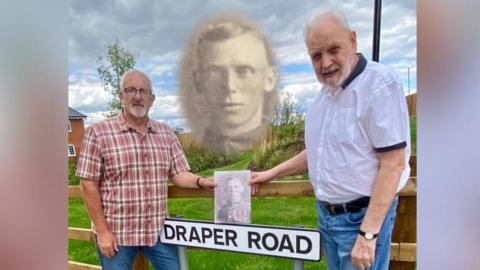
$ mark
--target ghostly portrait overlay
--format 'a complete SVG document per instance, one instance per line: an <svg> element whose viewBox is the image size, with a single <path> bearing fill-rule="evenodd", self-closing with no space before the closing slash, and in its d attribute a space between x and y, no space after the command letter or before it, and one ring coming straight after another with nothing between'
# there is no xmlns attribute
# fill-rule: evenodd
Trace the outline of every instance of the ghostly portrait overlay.
<svg viewBox="0 0 480 270"><path fill-rule="evenodd" d="M251 193L249 183L251 171L246 170L244 171L235 171L215 172L214 176L217 186L215 189L215 222L224 223L251 223Z"/></svg>
<svg viewBox="0 0 480 270"><path fill-rule="evenodd" d="M230 153L248 149L265 135L266 128L271 119L277 99L277 72L272 51L265 37L254 23L238 15L230 14L224 14L206 19L197 29L192 36L183 54L180 75L180 100L183 111L191 127L200 134L202 143L214 149L224 152Z"/></svg>

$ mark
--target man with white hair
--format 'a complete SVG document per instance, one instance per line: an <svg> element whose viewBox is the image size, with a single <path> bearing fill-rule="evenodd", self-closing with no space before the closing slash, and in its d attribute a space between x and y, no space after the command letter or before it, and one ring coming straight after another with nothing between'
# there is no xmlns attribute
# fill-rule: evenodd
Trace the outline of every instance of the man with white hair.
<svg viewBox="0 0 480 270"><path fill-rule="evenodd" d="M96 235L97 252L100 258L102 269L131 269L137 252L141 250L157 269L178 269L178 256L176 246L160 243L159 238L165 219L168 215L167 206L168 187L167 182L169 176L175 185L185 188L211 188L215 186L212 180L202 178L189 172L189 166L180 144L173 132L167 125L149 118L148 113L155 99L153 94L151 81L146 74L138 70L129 70L122 76L119 96L124 108L117 116L95 124L87 129L85 133L76 173L81 179L81 186L84 200L93 224L93 229Z"/></svg>
<svg viewBox="0 0 480 270"><path fill-rule="evenodd" d="M293 174L308 168L310 178L316 195L320 229L329 270L366 269L388 269L389 261L391 236L394 224L398 199L397 193L407 182L410 171L408 161L410 154L410 137L408 113L402 85L394 71L390 68L375 62L370 62L357 52L357 37L355 32L351 30L345 17L340 11L332 10L318 15L308 22L305 29L305 41L317 78L324 85L306 116L305 131L306 149L291 159L269 170L252 174L253 193L257 192L259 183L267 182L275 177Z"/></svg>

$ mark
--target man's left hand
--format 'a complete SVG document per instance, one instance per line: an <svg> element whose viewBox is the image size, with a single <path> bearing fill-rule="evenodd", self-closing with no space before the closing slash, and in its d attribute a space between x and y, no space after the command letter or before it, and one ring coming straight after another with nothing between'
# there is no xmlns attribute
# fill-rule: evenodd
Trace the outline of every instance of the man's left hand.
<svg viewBox="0 0 480 270"><path fill-rule="evenodd" d="M363 270L367 269L372 266L375 258L375 254L376 244L377 239L367 240L362 235L358 235L354 246L351 255L352 260L352 264L359 269Z"/></svg>

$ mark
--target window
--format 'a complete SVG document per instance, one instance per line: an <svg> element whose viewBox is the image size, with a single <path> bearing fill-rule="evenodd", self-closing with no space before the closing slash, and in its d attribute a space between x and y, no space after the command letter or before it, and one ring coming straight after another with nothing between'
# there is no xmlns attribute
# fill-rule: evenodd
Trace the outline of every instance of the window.
<svg viewBox="0 0 480 270"><path fill-rule="evenodd" d="M68 120L68 132L71 132L72 130L70 120Z"/></svg>
<svg viewBox="0 0 480 270"><path fill-rule="evenodd" d="M75 147L73 144L69 144L68 147L68 155L69 157L74 156L76 156Z"/></svg>

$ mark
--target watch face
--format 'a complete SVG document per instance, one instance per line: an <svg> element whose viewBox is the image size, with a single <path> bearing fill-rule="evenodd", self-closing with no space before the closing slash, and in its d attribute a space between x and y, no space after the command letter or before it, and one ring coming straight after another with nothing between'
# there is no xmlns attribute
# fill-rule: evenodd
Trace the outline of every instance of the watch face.
<svg viewBox="0 0 480 270"><path fill-rule="evenodd" d="M365 238L368 240L374 239L372 238L374 237L372 233L368 232L366 233L365 234Z"/></svg>

